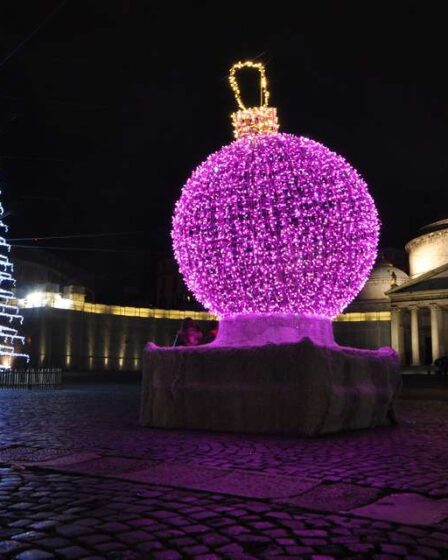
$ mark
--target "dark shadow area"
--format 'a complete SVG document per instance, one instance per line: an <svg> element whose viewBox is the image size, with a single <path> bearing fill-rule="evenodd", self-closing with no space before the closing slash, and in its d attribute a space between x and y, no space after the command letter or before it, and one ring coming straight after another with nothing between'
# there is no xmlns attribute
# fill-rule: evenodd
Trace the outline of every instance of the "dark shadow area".
<svg viewBox="0 0 448 560"><path fill-rule="evenodd" d="M414 375L403 375L403 388L399 398L403 399L448 401L448 376L420 374L416 374Z"/></svg>

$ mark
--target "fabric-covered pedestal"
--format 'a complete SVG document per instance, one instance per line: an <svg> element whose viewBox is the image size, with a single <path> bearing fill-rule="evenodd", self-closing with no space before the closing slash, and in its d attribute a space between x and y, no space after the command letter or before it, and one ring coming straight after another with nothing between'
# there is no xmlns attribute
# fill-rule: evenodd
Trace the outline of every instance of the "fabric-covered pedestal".
<svg viewBox="0 0 448 560"><path fill-rule="evenodd" d="M143 426L179 429L191 429L276 434L293 434L309 436L390 424L393 416L393 401L401 386L398 355L388 347L377 351L317 345L307 337L298 342L289 344L270 344L248 347L216 347L212 346L161 348L150 343L145 347L142 388L141 421Z"/></svg>

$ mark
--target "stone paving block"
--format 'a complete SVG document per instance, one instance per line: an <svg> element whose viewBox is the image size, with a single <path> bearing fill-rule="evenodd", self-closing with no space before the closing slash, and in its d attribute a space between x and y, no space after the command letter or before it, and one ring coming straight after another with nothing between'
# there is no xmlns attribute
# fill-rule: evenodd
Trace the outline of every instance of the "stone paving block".
<svg viewBox="0 0 448 560"><path fill-rule="evenodd" d="M26 541L24 542L37 540L39 538L43 538L45 535L45 533L37 531L26 531L17 534L12 537L11 538L11 539L21 541Z"/></svg>
<svg viewBox="0 0 448 560"><path fill-rule="evenodd" d="M159 542L154 540L150 540L143 543L141 543L137 544L135 548L140 552L149 555L149 558L151 558L151 554L155 551L163 550L164 549L163 545Z"/></svg>
<svg viewBox="0 0 448 560"><path fill-rule="evenodd" d="M424 546L435 547L439 548L443 547L447 547L448 548L447 544L444 540L432 538L433 537L425 537L421 539L419 539L419 543Z"/></svg>
<svg viewBox="0 0 448 560"><path fill-rule="evenodd" d="M374 549L374 545L373 544L363 543L358 543L354 544L347 544L346 548L352 552L354 553L358 553L367 554L373 550Z"/></svg>
<svg viewBox="0 0 448 560"><path fill-rule="evenodd" d="M44 530L57 525L56 521L50 520L45 520L43 521L38 521L34 523L33 522L30 526L31 529L40 530Z"/></svg>
<svg viewBox="0 0 448 560"><path fill-rule="evenodd" d="M26 547L23 543L10 540L4 540L0 541L0 558L4 555L22 550Z"/></svg>
<svg viewBox="0 0 448 560"><path fill-rule="evenodd" d="M61 535L65 537L78 537L78 536L91 534L94 532L91 528L81 525L71 524L73 525L64 525L56 527L56 532Z"/></svg>
<svg viewBox="0 0 448 560"><path fill-rule="evenodd" d="M0 528L0 541L7 538L17 534L17 529L12 526L11 526L7 528Z"/></svg>
<svg viewBox="0 0 448 560"><path fill-rule="evenodd" d="M314 551L313 549L309 547L299 546L295 546L291 547L285 547L286 552L291 556L294 558L302 558L304 554L305 555L311 555Z"/></svg>
<svg viewBox="0 0 448 560"><path fill-rule="evenodd" d="M155 552L153 554L153 559L156 560L182 560L182 557L180 553L174 550L163 550L165 551Z"/></svg>
<svg viewBox="0 0 448 560"><path fill-rule="evenodd" d="M92 534L94 535L80 536L78 537L78 541L88 546L89 546L106 542L110 540L110 536L109 535L99 534Z"/></svg>
<svg viewBox="0 0 448 560"><path fill-rule="evenodd" d="M96 529L112 533L116 533L126 531L130 530L129 529L129 528L126 524L115 522L108 522L104 524L97 527Z"/></svg>
<svg viewBox="0 0 448 560"><path fill-rule="evenodd" d="M18 502L11 506L10 505L10 509L17 510L25 510L29 511L33 506L34 504L30 502Z"/></svg>
<svg viewBox="0 0 448 560"><path fill-rule="evenodd" d="M30 526L33 522L33 520L29 519L21 519L8 523L9 528L10 527L17 528Z"/></svg>
<svg viewBox="0 0 448 560"><path fill-rule="evenodd" d="M436 559L440 558L446 558L446 555L443 557L441 555L437 550L427 547L418 547L415 549L415 553L420 555L424 557L425 558L436 558Z"/></svg>
<svg viewBox="0 0 448 560"><path fill-rule="evenodd" d="M193 556L207 553L210 551L208 547L203 545L197 545L193 546L184 548L185 553L186 553Z"/></svg>
<svg viewBox="0 0 448 560"><path fill-rule="evenodd" d="M185 464L167 463L164 463L139 471L121 475L120 478L133 481L147 483L199 489L208 489L209 482L214 479L226 475L229 471L217 468L201 467Z"/></svg>
<svg viewBox="0 0 448 560"><path fill-rule="evenodd" d="M36 549L31 549L33 550L28 550L21 553L16 556L14 560L49 560L54 558L54 555L48 552L42 550Z"/></svg>
<svg viewBox="0 0 448 560"><path fill-rule="evenodd" d="M364 487L356 485L343 483L333 483L331 484L321 484L298 496L279 501L302 508L320 511L329 511L333 512L340 511L346 511L372 502L376 500L380 493L377 489Z"/></svg>
<svg viewBox="0 0 448 560"><path fill-rule="evenodd" d="M143 542L147 540L151 537L151 534L143 531L129 531L127 532L123 532L119 534L119 539L127 543L138 543Z"/></svg>
<svg viewBox="0 0 448 560"><path fill-rule="evenodd" d="M0 462L12 462L16 463L29 462L39 462L57 458L68 453L67 450L61 449L52 449L36 447L20 446L10 446L12 447L0 449Z"/></svg>
<svg viewBox="0 0 448 560"><path fill-rule="evenodd" d="M231 557L234 555L244 552L242 546L236 543L232 543L230 544L229 544L219 548L218 550L220 553L227 554Z"/></svg>
<svg viewBox="0 0 448 560"><path fill-rule="evenodd" d="M124 544L110 541L111 542L101 543L97 544L92 547L104 553L106 553L108 556L112 557L113 554L118 551L122 551L126 549L126 547Z"/></svg>
<svg viewBox="0 0 448 560"><path fill-rule="evenodd" d="M232 525L229 527L224 527L222 530L223 533L232 537L235 537L241 534L250 532L249 528L239 524L235 524L237 525Z"/></svg>
<svg viewBox="0 0 448 560"><path fill-rule="evenodd" d="M431 537L434 538L439 539L445 542L448 547L448 533L445 532L435 531L431 533Z"/></svg>
<svg viewBox="0 0 448 560"><path fill-rule="evenodd" d="M448 517L448 499L432 499L418 494L410 493L404 493L402 494L394 494L384 497L369 505L351 510L351 513L377 519L412 525L431 525L436 524Z"/></svg>
<svg viewBox="0 0 448 560"><path fill-rule="evenodd" d="M101 455L99 453L87 451L83 451L75 453L71 453L65 450L65 455L57 457L48 459L44 461L40 461L37 466L44 467L48 467L52 468L68 466L69 465L97 459L101 458Z"/></svg>
<svg viewBox="0 0 448 560"><path fill-rule="evenodd" d="M281 497L293 496L304 492L317 485L319 481L298 477L278 476L269 476L257 473L242 471L232 471L225 475L206 482L200 487L210 492L215 492L251 498L262 498L267 499Z"/></svg>
<svg viewBox="0 0 448 560"><path fill-rule="evenodd" d="M79 518L75 521L79 525L84 525L89 527L93 527L101 523L100 522L97 518L93 518L91 517L89 518Z"/></svg>
<svg viewBox="0 0 448 560"><path fill-rule="evenodd" d="M322 547L320 546L325 546L328 542L324 539L314 538L301 538L301 543L305 545L314 547L317 546Z"/></svg>
<svg viewBox="0 0 448 560"><path fill-rule="evenodd" d="M158 462L116 457L100 457L74 463L66 464L63 466L59 466L65 471L70 471L72 472L110 476L123 473L133 472L146 469L158 464Z"/></svg>
<svg viewBox="0 0 448 560"><path fill-rule="evenodd" d="M198 536L202 533L205 533L209 531L208 527L204 525L196 524L198 525L191 525L184 527L184 530L186 534Z"/></svg>
<svg viewBox="0 0 448 560"><path fill-rule="evenodd" d="M36 544L44 547L53 549L65 547L70 545L71 543L69 540L64 538L55 536L51 536L51 537L44 538L36 541Z"/></svg>
<svg viewBox="0 0 448 560"><path fill-rule="evenodd" d="M81 559L86 557L90 553L86 549L78 546L70 546L72 547L67 547L57 550L58 554L62 556L62 558L69 560L76 560Z"/></svg>

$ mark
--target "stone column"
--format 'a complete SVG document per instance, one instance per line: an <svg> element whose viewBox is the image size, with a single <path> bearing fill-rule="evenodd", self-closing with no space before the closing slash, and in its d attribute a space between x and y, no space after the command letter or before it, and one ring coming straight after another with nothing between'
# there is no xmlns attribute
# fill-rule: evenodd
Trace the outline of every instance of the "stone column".
<svg viewBox="0 0 448 560"><path fill-rule="evenodd" d="M430 304L431 330L432 356L433 362L441 356L440 342L441 316L441 311L440 307L436 304Z"/></svg>
<svg viewBox="0 0 448 560"><path fill-rule="evenodd" d="M394 350L399 354L401 363L403 363L404 357L404 349L402 331L401 325L402 319L402 311L397 307L391 307L391 345Z"/></svg>
<svg viewBox="0 0 448 560"><path fill-rule="evenodd" d="M411 315L411 334L412 356L412 365L417 366L421 365L420 352L419 334L418 313L418 309L415 305L410 307Z"/></svg>
<svg viewBox="0 0 448 560"><path fill-rule="evenodd" d="M447 309L440 307L440 321L441 325L440 330L440 338L441 342L440 347L441 355L444 356L448 355L448 334Z"/></svg>
<svg viewBox="0 0 448 560"><path fill-rule="evenodd" d="M49 361L50 356L47 354L51 354L51 349L48 348L49 339L48 334L48 325L49 319L45 320L45 316L47 313L47 308L41 308L36 310L40 320L38 332L33 333L33 337L35 336L38 341L39 349L38 360L37 367L45 367ZM31 352L31 360L33 360L33 356ZM34 365L31 361L31 364Z"/></svg>

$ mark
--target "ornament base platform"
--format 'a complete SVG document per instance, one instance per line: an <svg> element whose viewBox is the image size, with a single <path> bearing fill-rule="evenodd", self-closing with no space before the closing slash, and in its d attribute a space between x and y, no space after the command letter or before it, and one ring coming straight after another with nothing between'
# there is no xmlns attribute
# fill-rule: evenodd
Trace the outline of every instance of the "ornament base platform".
<svg viewBox="0 0 448 560"><path fill-rule="evenodd" d="M331 322L325 319L283 315L272 317L238 317L221 321L217 339L212 344L193 347L158 347L151 343L145 347L140 422L145 426L161 428L310 436L393 424L393 402L401 387L398 355L390 348L364 350L338 346L334 341Z"/></svg>

